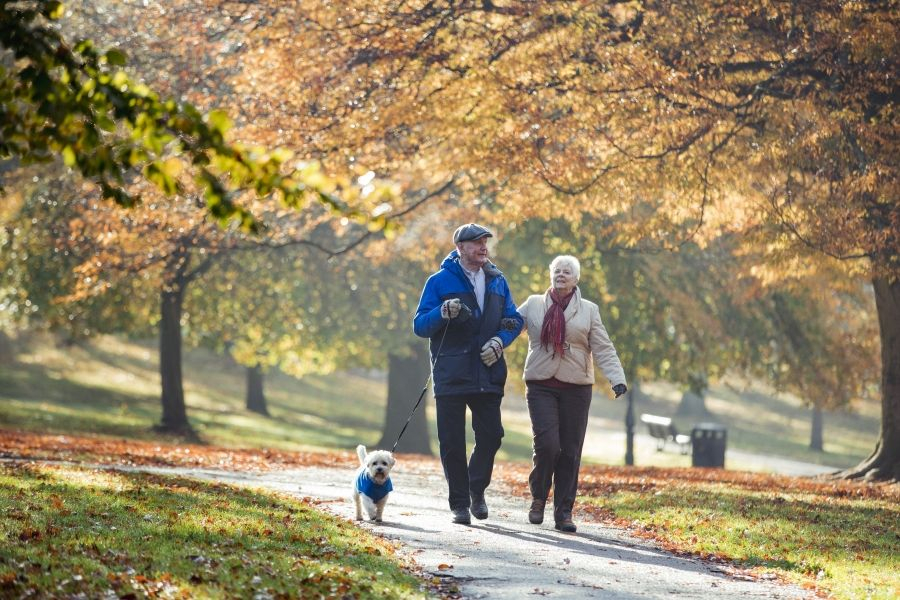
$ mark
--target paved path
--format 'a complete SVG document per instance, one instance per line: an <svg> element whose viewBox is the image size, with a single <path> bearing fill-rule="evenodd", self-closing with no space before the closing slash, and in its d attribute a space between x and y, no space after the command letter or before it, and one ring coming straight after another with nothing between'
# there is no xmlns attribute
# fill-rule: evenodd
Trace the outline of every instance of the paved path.
<svg viewBox="0 0 900 600"><path fill-rule="evenodd" d="M648 598L727 598L744 600L750 598L812 598L810 593L798 587L781 585L773 581L757 581L703 561L674 556L657 548L650 542L630 537L626 532L599 524L580 522L578 534L562 534L552 528L552 515L541 527L526 523L527 501L507 495L498 487L489 489L487 496L491 518L465 526L451 524L445 496L447 487L437 467L408 469L400 461L393 474L394 488L381 525L363 521L362 526L384 537L399 541L415 562L429 575L455 582L464 598L520 599L537 596L558 599L606 598L615 599ZM323 508L350 520L355 513L349 494L353 472L334 468L315 468L254 474L192 469L141 469L149 471L187 475L204 479L271 489L324 500Z"/></svg>

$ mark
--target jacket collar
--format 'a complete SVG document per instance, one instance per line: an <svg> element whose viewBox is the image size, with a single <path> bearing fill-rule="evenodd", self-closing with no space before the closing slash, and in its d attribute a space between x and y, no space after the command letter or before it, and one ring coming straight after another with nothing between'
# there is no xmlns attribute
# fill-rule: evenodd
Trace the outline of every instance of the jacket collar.
<svg viewBox="0 0 900 600"><path fill-rule="evenodd" d="M578 311L581 305L581 295L580 288L576 285L573 296L564 312L565 320L568 321L572 319ZM551 287L544 293L544 304L545 312L549 309L552 304L552 300L550 296Z"/></svg>
<svg viewBox="0 0 900 600"><path fill-rule="evenodd" d="M443 260L441 263L441 268L446 269L451 269L455 268L459 269L459 275L463 276L462 269L463 269L460 263L458 251L454 248ZM493 262L488 261L482 268L488 280L502 275L502 273Z"/></svg>

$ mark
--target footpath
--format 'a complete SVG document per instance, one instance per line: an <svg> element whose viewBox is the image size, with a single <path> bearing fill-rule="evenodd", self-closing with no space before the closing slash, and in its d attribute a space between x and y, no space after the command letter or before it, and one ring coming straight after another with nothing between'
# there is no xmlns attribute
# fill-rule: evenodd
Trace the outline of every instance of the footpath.
<svg viewBox="0 0 900 600"><path fill-rule="evenodd" d="M534 597L561 599L714 598L734 599L763 598L791 599L815 597L808 590L770 580L759 580L730 567L670 554L660 549L651 542L629 536L625 530L577 519L578 533L568 535L554 530L550 509L545 524L537 526L527 523L527 502L499 484L491 485L486 496L490 511L489 519L466 526L452 524L445 496L447 488L438 464L403 466L402 457L392 475L395 491L391 494L382 524L363 521L361 526L398 543L401 551L413 560L425 574L457 589L462 598L518 599ZM142 471L182 475L240 485L270 489L319 500L319 506L340 517L354 519L355 510L350 497L352 469L315 467L258 473L198 469L138 467Z"/></svg>

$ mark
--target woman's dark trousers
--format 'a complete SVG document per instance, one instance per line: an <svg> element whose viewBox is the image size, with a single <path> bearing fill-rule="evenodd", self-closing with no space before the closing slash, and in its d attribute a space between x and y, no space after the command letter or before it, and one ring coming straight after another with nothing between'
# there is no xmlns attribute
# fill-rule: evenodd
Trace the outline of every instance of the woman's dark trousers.
<svg viewBox="0 0 900 600"><path fill-rule="evenodd" d="M491 479L495 454L500 447L504 432L501 422L500 408L502 396L498 394L469 394L465 395L439 396L436 400L437 425L441 459L449 490L449 504L451 509L469 508L470 504L470 494L483 494ZM467 466L466 437L466 407L471 410L475 444Z"/></svg>
<svg viewBox="0 0 900 600"><path fill-rule="evenodd" d="M527 381L526 398L532 425L533 441L533 467L529 477L529 485L533 498L546 500L552 484L554 488L554 518L557 522L570 518L577 491L579 469L592 394L592 386L586 385L568 388L557 388Z"/></svg>

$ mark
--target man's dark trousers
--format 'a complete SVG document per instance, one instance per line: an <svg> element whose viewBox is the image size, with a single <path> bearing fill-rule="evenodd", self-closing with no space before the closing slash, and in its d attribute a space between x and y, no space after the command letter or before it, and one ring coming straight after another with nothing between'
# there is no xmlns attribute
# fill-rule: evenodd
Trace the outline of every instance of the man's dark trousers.
<svg viewBox="0 0 900 600"><path fill-rule="evenodd" d="M470 507L470 493L482 494L490 483L495 455L500 447L504 432L501 422L500 407L503 395L495 394L467 394L463 395L447 395L436 398L437 425L441 459L449 490L449 505L452 510ZM475 444L467 467L465 424L466 407L471 410Z"/></svg>

